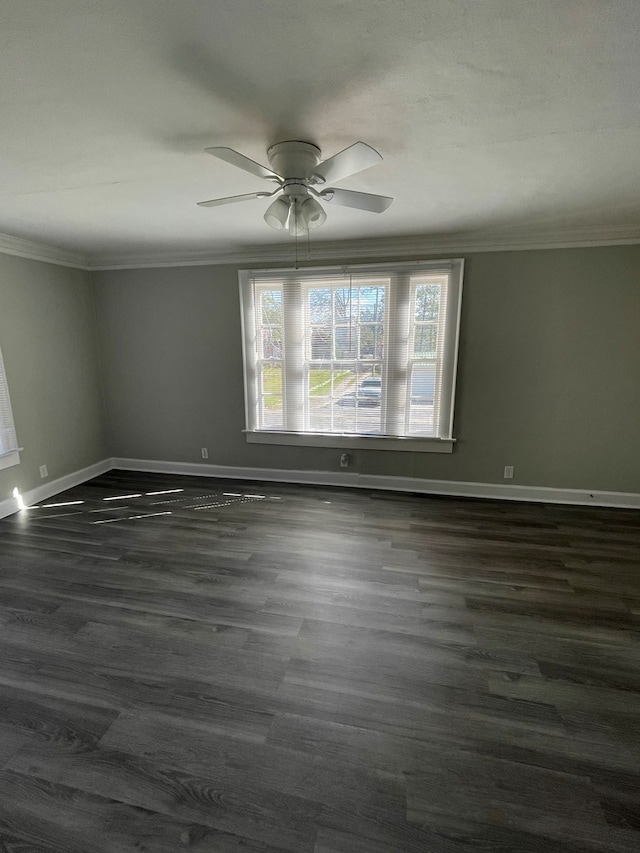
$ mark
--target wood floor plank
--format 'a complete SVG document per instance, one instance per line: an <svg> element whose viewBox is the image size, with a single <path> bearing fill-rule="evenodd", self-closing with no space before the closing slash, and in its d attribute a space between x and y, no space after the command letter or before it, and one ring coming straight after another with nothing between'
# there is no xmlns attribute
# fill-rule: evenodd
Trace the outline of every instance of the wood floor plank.
<svg viewBox="0 0 640 853"><path fill-rule="evenodd" d="M581 845L597 836L609 836L599 800L588 778L453 749L433 750L431 761L424 761L421 768L407 772L407 817L409 822L421 826L444 814L451 820L462 813L467 819L563 840L570 826L570 833Z"/></svg>
<svg viewBox="0 0 640 853"><path fill-rule="evenodd" d="M29 735L17 727L13 727L9 725L0 724L0 768L2 768L6 763L26 742Z"/></svg>
<svg viewBox="0 0 640 853"><path fill-rule="evenodd" d="M528 701L545 703L560 708L567 708L571 709L588 707L591 712L619 713L640 719L640 704L637 693L610 687L576 683L571 680L562 680L508 673L496 673L488 676L490 690L493 695Z"/></svg>
<svg viewBox="0 0 640 853"><path fill-rule="evenodd" d="M124 743L132 754L146 756L155 762L168 763L186 772L205 775L215 773L217 779L232 787L255 787L332 808L353 811L366 806L400 814L404 808L404 781L399 775L379 771L374 768L352 765L348 761L332 760L316 754L311 755L270 743L252 744L229 738L208 738L206 733L179 720L126 714L122 716L100 742L105 747L119 750Z"/></svg>
<svg viewBox="0 0 640 853"><path fill-rule="evenodd" d="M102 669L68 660L62 661L55 655L49 655L47 660L34 665L32 653L25 651L0 659L0 684L2 696L11 698L16 690L36 703L36 721L39 704L59 700L110 712L151 707L155 713L182 716L218 732L253 741L263 741L271 723L274 703L279 710L280 703L271 698L272 689L265 698L254 685L244 691L234 687L206 684L184 678L142 677L133 675L117 665ZM16 712L15 703L0 706L0 723L5 718L13 725ZM49 722L56 719L47 709L45 719ZM26 703L24 710L31 712L31 703ZM20 711L22 699L18 698L17 705Z"/></svg>
<svg viewBox="0 0 640 853"><path fill-rule="evenodd" d="M10 771L1 771L0 776L0 832L9 832L36 845L36 849L54 850L58 853L130 853L131 849L144 850L153 853L173 853L186 847L205 853L220 853L224 851L252 851L256 853L283 853L286 848L269 846L259 842L255 845L245 837L217 831L201 824L178 821L159 813L126 804L120 801L87 794L71 787L53 783Z"/></svg>
<svg viewBox="0 0 640 853"><path fill-rule="evenodd" d="M65 741L77 746L89 746L96 743L117 717L116 712L68 699L34 693L30 690L2 685L0 708L0 724L23 735L36 737L43 742L52 741Z"/></svg>
<svg viewBox="0 0 640 853"><path fill-rule="evenodd" d="M396 822L387 817L368 813L351 816L326 812L322 816L315 853L397 853L402 850L411 853L505 853L584 853L595 853L595 849L564 841L560 842L540 836L502 827L496 827L474 823L461 816L451 823L442 818L422 827L418 827L406 822Z"/></svg>
<svg viewBox="0 0 640 853"><path fill-rule="evenodd" d="M474 500L120 471L112 471L0 523L0 849L17 853L162 853L184 849L221 853L633 853L640 849L640 514L633 510Z"/></svg>
<svg viewBox="0 0 640 853"><path fill-rule="evenodd" d="M298 853L312 850L316 838L315 825L319 810L317 805L292 795L287 795L253 785L247 780L235 785L211 766L206 774L196 774L177 769L174 765L102 747L78 750L65 743L51 743L45 748L31 742L17 752L5 765L5 770L67 787L168 817L182 823L193 824Z"/></svg>

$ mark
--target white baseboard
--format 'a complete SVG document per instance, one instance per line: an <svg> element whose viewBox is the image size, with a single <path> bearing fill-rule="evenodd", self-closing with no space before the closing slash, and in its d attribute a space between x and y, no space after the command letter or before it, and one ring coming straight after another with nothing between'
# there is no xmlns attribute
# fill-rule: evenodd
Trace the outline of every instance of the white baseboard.
<svg viewBox="0 0 640 853"><path fill-rule="evenodd" d="M430 480L415 478L360 474L353 472L334 472L255 468L123 458L112 458L110 467L124 470L200 476L268 482L278 482L349 487L426 494L520 501L608 507L640 508L640 494L597 490L591 491L587 490L441 480Z"/></svg>
<svg viewBox="0 0 640 853"><path fill-rule="evenodd" d="M361 474L354 472L333 472L241 467L114 457L105 459L97 463L41 485L23 494L22 499L27 506L33 505L113 469L255 481L346 487L425 494L519 501L629 508L640 509L640 494L608 491L597 491L503 484L481 483ZM0 501L0 519L15 513L18 508L14 497Z"/></svg>
<svg viewBox="0 0 640 853"><path fill-rule="evenodd" d="M56 479L47 482L21 495L23 503L27 506L34 505L55 495L107 472L113 468L112 460L108 458L97 463ZM19 508L14 497L0 501L0 520L16 512Z"/></svg>

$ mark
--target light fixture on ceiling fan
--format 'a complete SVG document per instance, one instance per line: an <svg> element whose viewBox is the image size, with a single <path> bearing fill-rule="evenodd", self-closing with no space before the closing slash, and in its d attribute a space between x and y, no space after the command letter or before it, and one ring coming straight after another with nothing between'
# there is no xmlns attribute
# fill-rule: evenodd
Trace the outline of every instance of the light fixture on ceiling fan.
<svg viewBox="0 0 640 853"><path fill-rule="evenodd" d="M266 211L263 218L268 225L275 230L287 230L293 235L297 236L308 231L321 226L325 222L327 217L325 211L315 198L309 195L301 200L297 197L288 197L282 196L273 201Z"/></svg>
<svg viewBox="0 0 640 853"><path fill-rule="evenodd" d="M258 198L278 197L269 205L264 215L265 222L275 230L285 230L297 237L323 225L327 217L319 200L379 214L389 207L393 199L385 196L337 188L315 189L329 181L337 181L363 170L382 161L380 154L367 144L358 142L320 163L321 151L317 146L307 142L291 140L275 144L268 149L267 157L272 168L267 168L236 151L226 147L206 148L206 152L254 175L276 183L278 187L272 192L261 191L200 202L198 206L213 207Z"/></svg>

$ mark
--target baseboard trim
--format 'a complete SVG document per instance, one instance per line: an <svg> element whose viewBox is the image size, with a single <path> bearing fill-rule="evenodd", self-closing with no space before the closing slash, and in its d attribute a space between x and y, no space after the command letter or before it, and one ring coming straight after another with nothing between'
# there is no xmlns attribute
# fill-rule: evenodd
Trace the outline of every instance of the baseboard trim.
<svg viewBox="0 0 640 853"><path fill-rule="evenodd" d="M27 507L37 504L60 493L105 473L113 468L113 460L106 458L94 464L70 473L59 478L52 480L22 494L22 500ZM17 512L19 508L15 499L11 497L0 502L0 519L4 518Z"/></svg>
<svg viewBox="0 0 640 853"><path fill-rule="evenodd" d="M259 468L114 457L104 459L97 463L38 486L22 495L23 501L27 506L35 504L114 469L253 481L358 488L377 490L516 501L640 509L640 494L597 490L586 490L442 480L362 474L354 472L336 472ZM18 510L14 497L0 501L0 520L14 513Z"/></svg>
<svg viewBox="0 0 640 853"><path fill-rule="evenodd" d="M518 501L640 509L640 494L597 490L591 491L587 490L441 480L427 480L418 478L360 474L353 472L336 472L271 469L174 462L113 457L110 467L124 470L210 477L256 481L322 485L449 496L454 496Z"/></svg>

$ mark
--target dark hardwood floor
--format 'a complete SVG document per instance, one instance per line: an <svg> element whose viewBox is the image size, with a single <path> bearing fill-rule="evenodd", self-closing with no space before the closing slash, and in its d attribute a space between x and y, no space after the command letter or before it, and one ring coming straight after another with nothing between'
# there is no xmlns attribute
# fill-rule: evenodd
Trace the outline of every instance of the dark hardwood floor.
<svg viewBox="0 0 640 853"><path fill-rule="evenodd" d="M439 498L121 472L112 472L0 523L0 850L15 853L173 853L185 849L210 853L567 853L640 850L640 512Z"/></svg>

